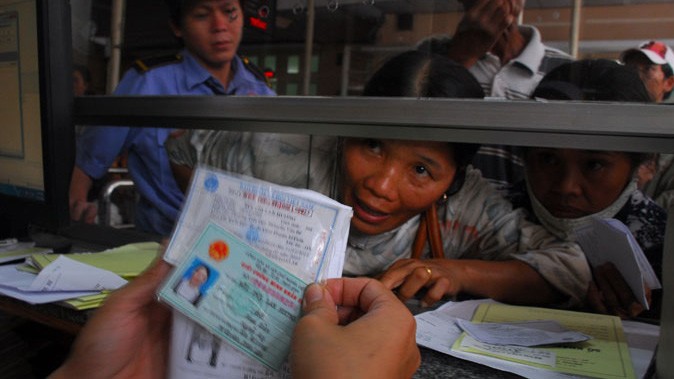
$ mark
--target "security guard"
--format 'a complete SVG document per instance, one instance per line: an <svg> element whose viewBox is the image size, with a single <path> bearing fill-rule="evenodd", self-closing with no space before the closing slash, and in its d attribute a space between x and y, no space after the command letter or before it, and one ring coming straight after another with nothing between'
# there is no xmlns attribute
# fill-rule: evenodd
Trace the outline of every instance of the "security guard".
<svg viewBox="0 0 674 379"><path fill-rule="evenodd" d="M171 26L175 35L183 41L184 48L180 54L172 56L139 61L126 73L115 91L117 95L274 95L260 73L236 55L243 31L243 13L241 1L236 0L166 0L171 14ZM128 151L128 168L140 198L135 210L136 228L148 232L163 235L170 234L184 197L172 174L164 144L172 130L166 128L92 127L86 129L78 139L75 165L70 185L70 210L72 219L93 223L97 212L95 203L88 203L86 197L94 179L102 177L115 159L122 151Z"/></svg>

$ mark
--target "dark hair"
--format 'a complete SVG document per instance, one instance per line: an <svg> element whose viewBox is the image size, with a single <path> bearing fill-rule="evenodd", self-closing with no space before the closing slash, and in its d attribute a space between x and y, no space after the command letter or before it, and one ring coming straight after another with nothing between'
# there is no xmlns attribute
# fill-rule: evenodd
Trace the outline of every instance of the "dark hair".
<svg viewBox="0 0 674 379"><path fill-rule="evenodd" d="M385 62L370 79L365 86L363 95L367 96L390 97L443 98L484 98L484 92L480 85L470 72L459 64L444 56L420 51L412 50L397 55ZM451 143L455 162L460 169L466 166L472 161L473 156L479 147L477 144Z"/></svg>
<svg viewBox="0 0 674 379"><path fill-rule="evenodd" d="M194 5L201 0L164 0L168 8L170 20L172 24L178 27L182 27L182 19L184 15L184 11L190 7ZM240 7L243 8L245 0L238 0Z"/></svg>
<svg viewBox="0 0 674 379"><path fill-rule="evenodd" d="M617 101L624 102L640 102L647 103L651 102L649 94L636 70L613 61L604 59L587 59L565 63L552 70L541 81L531 97L555 100ZM630 158L633 168L652 158L654 154L626 152Z"/></svg>
<svg viewBox="0 0 674 379"><path fill-rule="evenodd" d="M631 68L622 65L614 61L603 59L586 59L577 61L565 63L552 70L541 81L532 96L553 100L617 101L624 102L642 102L647 103L651 101L648 93L637 72Z"/></svg>

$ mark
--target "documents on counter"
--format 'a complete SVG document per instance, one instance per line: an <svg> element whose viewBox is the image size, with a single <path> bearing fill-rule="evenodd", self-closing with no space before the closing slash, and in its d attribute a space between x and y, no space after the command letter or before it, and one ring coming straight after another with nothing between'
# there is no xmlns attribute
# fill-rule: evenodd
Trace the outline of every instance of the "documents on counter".
<svg viewBox="0 0 674 379"><path fill-rule="evenodd" d="M299 315L303 291L308 283L341 276L352 209L314 191L286 187L201 166L195 171L184 207L164 257L176 267L159 291L159 298L174 307L169 368L169 376L178 378L220 378L225 373L228 378L289 378L287 359L292 331Z"/></svg>
<svg viewBox="0 0 674 379"><path fill-rule="evenodd" d="M641 248L625 224L618 220L609 218L603 219L592 217L589 223L575 230L575 239L584 251L588 261L593 268L608 262L613 263L632 290L635 296L645 308L649 310L649 306L646 295L645 284L651 289L658 289L663 288Z"/></svg>
<svg viewBox="0 0 674 379"><path fill-rule="evenodd" d="M34 254L48 254L52 252L51 249L40 247L35 247L35 242L21 242L16 239L13 238L9 239L0 240L0 264L15 261L21 260Z"/></svg>
<svg viewBox="0 0 674 379"><path fill-rule="evenodd" d="M121 286L141 273L158 255L161 246L155 242L142 242L123 246L102 252L66 254L32 254L21 264L0 265L0 293L32 304L57 303L67 307L79 310L91 309L100 306L107 296L108 292Z"/></svg>
<svg viewBox="0 0 674 379"><path fill-rule="evenodd" d="M488 300L476 301L450 302L435 310L416 315L418 344L459 358L472 361L529 378L568 378L570 374L576 377L601 378L640 378L644 376L653 357L659 334L659 326L622 320L614 316L542 308L507 305ZM587 340L576 342L565 342L563 336L560 342L542 345L537 344L545 341L538 338L550 338L540 333L540 327L550 328L550 321L559 324L563 329L549 329L557 332L572 331L587 336ZM486 337L480 334L479 339L500 338L499 343L488 343L472 337L462 329L462 325L483 325L483 331L492 335ZM539 331L530 330L525 334L513 336L507 341L504 331L516 326L524 328L528 324Z"/></svg>

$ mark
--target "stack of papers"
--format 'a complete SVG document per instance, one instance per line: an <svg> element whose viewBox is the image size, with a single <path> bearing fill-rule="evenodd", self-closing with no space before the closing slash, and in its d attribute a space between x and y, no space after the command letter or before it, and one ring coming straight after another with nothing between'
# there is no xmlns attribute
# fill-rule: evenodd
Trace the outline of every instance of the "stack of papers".
<svg viewBox="0 0 674 379"><path fill-rule="evenodd" d="M613 263L632 290L635 296L645 308L649 309L644 283L651 289L658 289L663 288L641 248L626 225L616 219L608 219L592 218L589 223L575 230L575 238L585 253L590 265L594 268L608 262Z"/></svg>
<svg viewBox="0 0 674 379"><path fill-rule="evenodd" d="M79 310L95 308L102 304L110 290L116 289L141 273L158 256L159 244L155 242L146 242L128 245L98 253L84 253L63 255L41 254L31 255L25 263L0 266L0 293L33 304L40 304L57 302L67 307Z"/></svg>
<svg viewBox="0 0 674 379"><path fill-rule="evenodd" d="M0 263L4 263L9 262L20 260L30 256L34 254L47 254L53 251L50 249L38 247L34 247L35 243L33 242L14 242L0 245Z"/></svg>
<svg viewBox="0 0 674 379"><path fill-rule="evenodd" d="M658 341L659 327L654 325L621 320L618 317L562 310L504 305L486 299L485 301L449 302L436 310L417 315L417 344L454 356L501 370L512 372L528 378L568 378L569 375L592 378L643 378L652 359ZM529 328L527 332L512 336L512 333L502 333L499 337L498 332L500 329ZM476 330L475 325L482 325L482 333L471 333L472 337L461 328ZM544 340L557 333L558 342L550 343L550 340ZM569 342L564 339L575 338L580 342ZM487 331L491 340L488 342L484 335ZM552 322L560 325L550 328ZM590 338L583 341L582 334ZM508 338L502 339L505 334L511 334ZM570 330L579 334L569 335Z"/></svg>

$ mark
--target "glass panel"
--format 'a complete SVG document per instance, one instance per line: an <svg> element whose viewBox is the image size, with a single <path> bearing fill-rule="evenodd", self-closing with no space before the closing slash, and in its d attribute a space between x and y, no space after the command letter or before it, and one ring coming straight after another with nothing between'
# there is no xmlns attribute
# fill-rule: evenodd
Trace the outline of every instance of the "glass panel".
<svg viewBox="0 0 674 379"><path fill-rule="evenodd" d="M320 96L360 95L364 84L381 62L398 52L415 48L429 37L455 35L455 42L468 41L475 51L442 52L472 68L473 62L464 60L471 55L479 58L493 45L492 52L503 59L518 58L517 38L523 38L524 43L540 37L545 46L559 50L548 53L555 58L568 54L577 58L604 58L617 61L626 50L638 47L642 41L656 40L672 45L674 32L674 0L585 1L580 8L574 9L574 1L526 1L520 20L525 27L510 26L510 44L476 40L469 30L461 27L465 12L462 4L475 3L458 1L444 2L425 1L407 2L388 0L369 1L355 0L317 0L313 9L306 8L306 2L287 0L246 2L245 15L233 21L233 25L243 29L239 52L262 57L251 61L262 69L283 70L288 74L299 74L308 53L311 68ZM170 17L167 7L163 1L128 2L125 9L116 9L106 0L72 0L74 62L87 66L92 73L93 93L110 93L125 71L139 58L171 55L182 48L165 21ZM505 90L485 84L488 96L512 98L527 98L537 83L535 78L532 84ZM523 68L535 77L559 63L556 59L550 59L542 63L522 61ZM125 18L124 29L117 32L111 26ZM277 67L283 58L287 57L288 67ZM306 26L310 20L315 27L307 33ZM280 89L288 78L278 77ZM152 67L164 61L151 60ZM656 100L673 101L665 96ZM506 52L497 46L509 46ZM305 46L308 37L313 45Z"/></svg>
<svg viewBox="0 0 674 379"><path fill-rule="evenodd" d="M265 70L269 70L276 71L276 56L274 55L269 55L264 57L264 63L263 67Z"/></svg>
<svg viewBox="0 0 674 379"><path fill-rule="evenodd" d="M299 56L297 55L290 55L292 56L288 56L287 64L287 68L286 72L289 74L298 74L300 71Z"/></svg>
<svg viewBox="0 0 674 379"><path fill-rule="evenodd" d="M286 83L286 86L285 95L294 96L298 95L298 84L296 83Z"/></svg>

